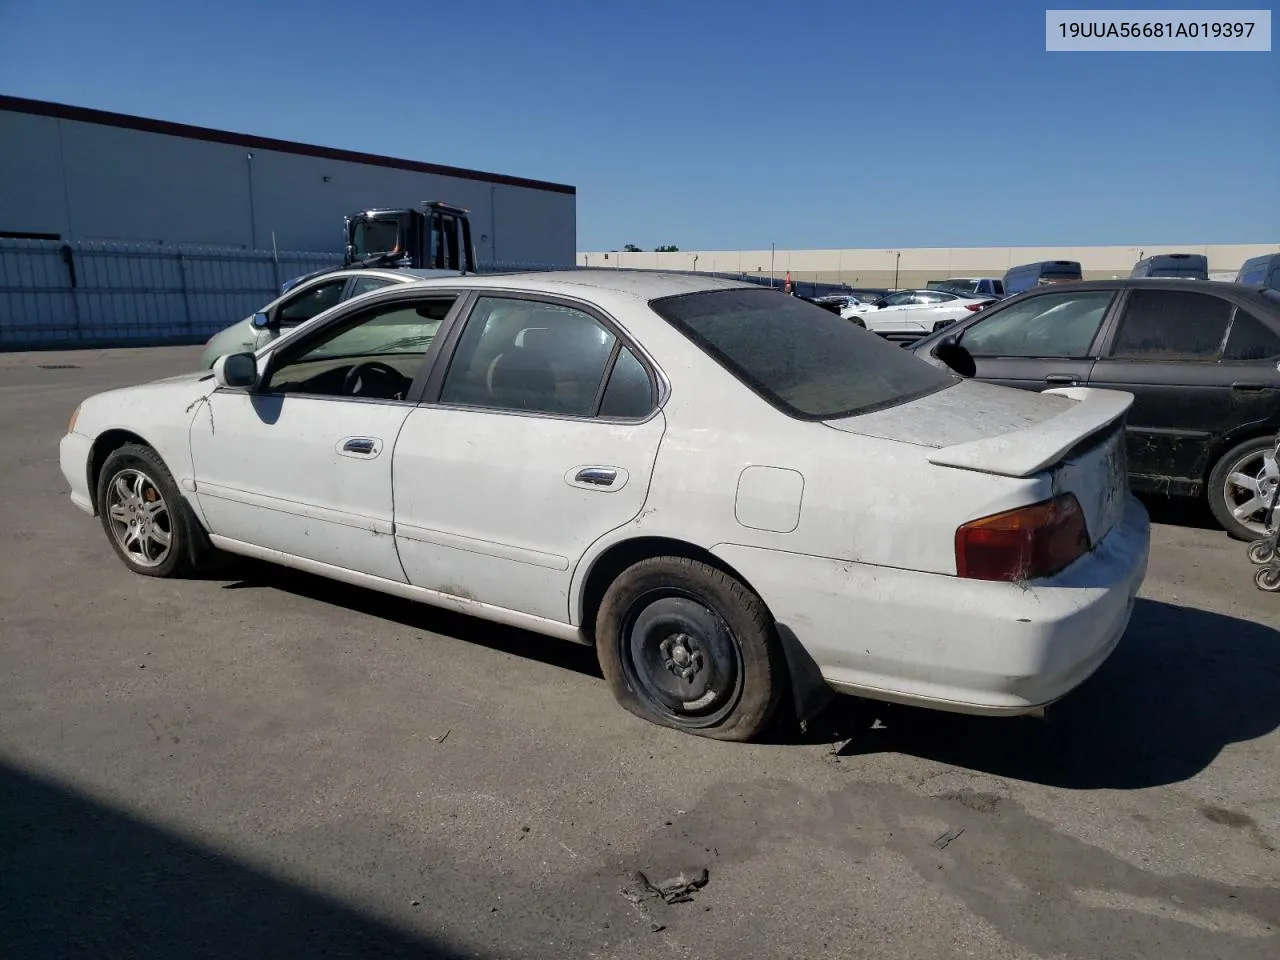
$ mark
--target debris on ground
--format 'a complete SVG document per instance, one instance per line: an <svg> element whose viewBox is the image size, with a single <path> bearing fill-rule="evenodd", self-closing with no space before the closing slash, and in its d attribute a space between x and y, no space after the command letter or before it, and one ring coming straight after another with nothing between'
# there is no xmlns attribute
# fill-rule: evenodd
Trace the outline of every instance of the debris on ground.
<svg viewBox="0 0 1280 960"><path fill-rule="evenodd" d="M438 744L443 743L448 736L451 732L451 729L447 729L444 734L443 734L438 737L434 736L430 736L429 739L433 742Z"/></svg>
<svg viewBox="0 0 1280 960"><path fill-rule="evenodd" d="M640 903L647 899L659 897L669 904L692 902L692 894L706 885L709 880L709 871L704 868L691 874L682 872L675 876L657 883L652 882L642 871L637 871L629 877L629 882L621 894L632 903Z"/></svg>
<svg viewBox="0 0 1280 960"><path fill-rule="evenodd" d="M949 830L941 835L933 841L931 845L940 850L944 849L964 832L963 828Z"/></svg>

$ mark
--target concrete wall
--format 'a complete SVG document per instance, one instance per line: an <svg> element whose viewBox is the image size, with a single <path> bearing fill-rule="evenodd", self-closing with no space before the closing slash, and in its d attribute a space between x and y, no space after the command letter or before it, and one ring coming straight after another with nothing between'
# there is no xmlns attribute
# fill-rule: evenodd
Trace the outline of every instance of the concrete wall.
<svg viewBox="0 0 1280 960"><path fill-rule="evenodd" d="M285 149L268 149L0 108L0 232L56 233L62 240L143 242L271 249L273 232L277 249L341 253L343 215L366 207L414 207L424 200L444 200L470 209L477 253L482 261L573 264L576 247L576 195L569 189L552 190L295 153Z"/></svg>
<svg viewBox="0 0 1280 960"><path fill-rule="evenodd" d="M845 283L854 286L905 288L924 285L928 280L968 276L1001 276L1010 266L1050 259L1078 260L1087 279L1106 279L1127 276L1135 263L1144 256L1179 252L1204 254L1209 258L1210 271L1234 273L1246 259L1266 253L1280 253L1280 243L1271 244L1131 246L940 248L798 250L777 250L772 257L774 274L781 279L789 269L795 279ZM585 266L617 266L631 268L695 270L770 274L771 253L768 249L735 251L683 251L672 253L598 251L578 253L577 264Z"/></svg>

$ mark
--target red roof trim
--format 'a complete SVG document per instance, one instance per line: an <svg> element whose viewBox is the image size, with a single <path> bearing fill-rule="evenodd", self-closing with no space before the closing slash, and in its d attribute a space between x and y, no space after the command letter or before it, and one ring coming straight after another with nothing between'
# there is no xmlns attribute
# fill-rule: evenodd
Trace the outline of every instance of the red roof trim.
<svg viewBox="0 0 1280 960"><path fill-rule="evenodd" d="M50 102L0 95L0 110L96 124L263 150L271 150L297 155L377 166L575 195L575 186L360 152L275 139Z"/></svg>

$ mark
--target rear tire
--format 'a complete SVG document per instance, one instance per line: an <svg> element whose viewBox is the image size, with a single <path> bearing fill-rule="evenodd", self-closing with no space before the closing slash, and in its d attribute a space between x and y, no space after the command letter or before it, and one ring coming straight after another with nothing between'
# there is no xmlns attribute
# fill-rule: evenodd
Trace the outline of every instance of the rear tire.
<svg viewBox="0 0 1280 960"><path fill-rule="evenodd" d="M730 741L751 741L769 728L786 684L785 662L770 614L761 599L728 574L708 564L682 557L659 557L638 562L619 575L606 591L596 618L595 631L599 664L619 703L630 712L652 722L708 738Z"/></svg>
<svg viewBox="0 0 1280 960"><path fill-rule="evenodd" d="M1257 437L1235 445L1221 456L1210 473L1206 495L1211 510L1216 520L1233 538L1241 540L1255 540L1266 535L1262 514L1274 489L1270 478L1277 478L1277 466L1274 455L1274 437ZM1248 505L1256 495L1259 508L1242 518L1234 512ZM1239 485L1239 481L1247 480L1253 483L1253 487Z"/></svg>

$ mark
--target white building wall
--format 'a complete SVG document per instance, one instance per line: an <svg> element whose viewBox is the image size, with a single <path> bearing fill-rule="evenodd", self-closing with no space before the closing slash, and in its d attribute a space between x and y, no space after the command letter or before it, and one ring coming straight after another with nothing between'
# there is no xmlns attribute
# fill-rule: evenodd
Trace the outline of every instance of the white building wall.
<svg viewBox="0 0 1280 960"><path fill-rule="evenodd" d="M1103 279L1128 276L1135 263L1144 256L1171 253L1195 253L1207 255L1211 272L1235 272L1246 259L1268 253L1280 253L1280 243L1273 244L1017 247L790 250L686 251L672 253L600 251L578 252L577 264L586 266L752 273L768 276L771 269L779 279L789 270L794 278L875 287L893 286L896 273L898 287L921 285L932 279L968 276L1001 276L1011 266L1045 260L1061 259L1079 261L1086 279Z"/></svg>
<svg viewBox="0 0 1280 960"><path fill-rule="evenodd" d="M278 249L337 253L342 250L342 215L370 207L413 207L425 200L441 200L469 208L478 256L484 261L573 264L576 247L576 197L575 193L296 153L4 109L0 105L0 232L55 233L65 240L106 240L271 249L273 238Z"/></svg>

